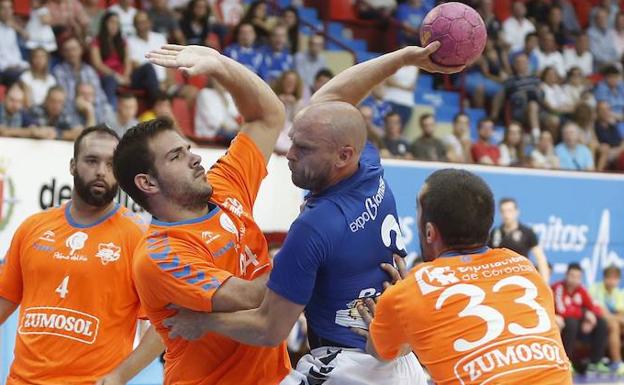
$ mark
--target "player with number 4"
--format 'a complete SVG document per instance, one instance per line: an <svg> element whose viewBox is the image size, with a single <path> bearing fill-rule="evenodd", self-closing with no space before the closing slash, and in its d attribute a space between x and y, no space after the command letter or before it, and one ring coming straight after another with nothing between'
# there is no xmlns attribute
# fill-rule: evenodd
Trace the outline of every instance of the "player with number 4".
<svg viewBox="0 0 624 385"><path fill-rule="evenodd" d="M533 384L538 385L572 385L570 365L563 347L555 317L553 293L527 258L507 249L489 249L486 245L493 220L494 204L492 192L481 178L465 170L444 169L435 172L428 177L417 198L419 235L422 255L425 262L414 268L405 279L382 294L377 304L370 300L357 308L369 327L369 332L354 329L358 334L368 337L367 351L383 360L392 360L406 348L414 351L437 385L503 385Z"/></svg>

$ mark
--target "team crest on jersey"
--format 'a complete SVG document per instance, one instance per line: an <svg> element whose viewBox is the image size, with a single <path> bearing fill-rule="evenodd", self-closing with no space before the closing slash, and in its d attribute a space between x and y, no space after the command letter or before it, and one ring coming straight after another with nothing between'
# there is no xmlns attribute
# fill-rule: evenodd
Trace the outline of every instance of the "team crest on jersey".
<svg viewBox="0 0 624 385"><path fill-rule="evenodd" d="M459 280L456 276L454 271L448 266L440 266L436 267L430 266L426 266L416 271L415 276L416 280L423 295L426 295L432 292L443 289L446 286L454 284L459 282Z"/></svg>
<svg viewBox="0 0 624 385"><path fill-rule="evenodd" d="M55 240L55 233L51 230L47 230L43 235L39 237L39 241L40 240L47 242L54 242Z"/></svg>
<svg viewBox="0 0 624 385"><path fill-rule="evenodd" d="M222 227L222 228L231 233L236 235L238 239L239 234L237 229L236 226L232 220L227 214L223 213L222 213L219 220Z"/></svg>
<svg viewBox="0 0 624 385"><path fill-rule="evenodd" d="M203 231L201 234L202 239L206 244L210 244L211 243L220 237L220 234L209 231Z"/></svg>
<svg viewBox="0 0 624 385"><path fill-rule="evenodd" d="M83 255L75 253L79 250L83 249L85 245L88 238L88 236L85 232L78 231L67 238L65 244L70 250L68 254L64 254L58 251L54 253L54 258L61 260L82 261L87 261L87 257Z"/></svg>
<svg viewBox="0 0 624 385"><path fill-rule="evenodd" d="M98 246L98 252L96 253L96 257L100 258L103 265L105 265L111 262L117 261L120 257L121 248L110 241L109 243L105 244L100 243Z"/></svg>

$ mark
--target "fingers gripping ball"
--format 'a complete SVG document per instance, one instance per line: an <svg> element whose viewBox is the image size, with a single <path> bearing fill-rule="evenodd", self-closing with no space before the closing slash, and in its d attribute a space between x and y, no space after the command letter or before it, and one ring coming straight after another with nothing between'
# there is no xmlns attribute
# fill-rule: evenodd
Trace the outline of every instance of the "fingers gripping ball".
<svg viewBox="0 0 624 385"><path fill-rule="evenodd" d="M421 26L420 33L421 42L424 47L432 41L440 41L441 45L439 49L431 55L431 60L437 64L450 67L471 64L482 54L487 38L487 33L485 25L479 14L472 7L456 2L448 2L440 5L432 9L426 16Z"/></svg>

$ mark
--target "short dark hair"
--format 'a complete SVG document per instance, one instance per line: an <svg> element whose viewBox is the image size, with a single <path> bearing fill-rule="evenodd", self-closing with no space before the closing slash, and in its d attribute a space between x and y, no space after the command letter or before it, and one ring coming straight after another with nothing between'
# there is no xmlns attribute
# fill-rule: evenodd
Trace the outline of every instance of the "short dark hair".
<svg viewBox="0 0 624 385"><path fill-rule="evenodd" d="M603 272L603 277L605 277L605 278L609 275L616 275L619 277L621 277L621 272L620 268L615 265L610 265L604 269Z"/></svg>
<svg viewBox="0 0 624 385"><path fill-rule="evenodd" d="M392 117L393 116L399 116L400 119L400 114L395 111L391 111L385 115L384 118L384 122L387 122L388 118ZM401 121L402 123L402 118Z"/></svg>
<svg viewBox="0 0 624 385"><path fill-rule="evenodd" d="M123 190L138 204L147 210L149 210L145 194L135 185L134 179L136 175L144 173L150 173L157 177L157 172L154 166L154 156L149 147L149 140L153 138L162 132L175 129L173 121L169 118L165 117L160 117L155 119L140 123L128 130L121 139L114 153L113 162L113 171L116 179Z"/></svg>
<svg viewBox="0 0 624 385"><path fill-rule="evenodd" d="M422 127L422 125L425 119L431 118L435 119L434 115L431 113L427 112L427 113L422 114L419 119L419 123Z"/></svg>
<svg viewBox="0 0 624 385"><path fill-rule="evenodd" d="M499 203L499 207L506 203L513 203L515 207L519 207L518 206L516 199L509 197L504 197L500 199Z"/></svg>
<svg viewBox="0 0 624 385"><path fill-rule="evenodd" d="M479 119L477 126L478 129L481 129L482 125L487 122L495 123L494 122L491 118L486 117Z"/></svg>
<svg viewBox="0 0 624 385"><path fill-rule="evenodd" d="M573 263L569 263L567 269L566 274L573 270L577 270L582 272L583 271L582 268L579 263L575 262L571 262Z"/></svg>
<svg viewBox="0 0 624 385"><path fill-rule="evenodd" d="M113 130L104 124L97 124L99 125L92 126L84 129L78 136L74 141L73 150L73 155L74 159L77 159L80 149L82 143L85 137L92 133L97 133L101 134L110 135L118 141L120 140L119 135Z"/></svg>
<svg viewBox="0 0 624 385"><path fill-rule="evenodd" d="M607 65L602 71L603 76L616 75L620 75L620 70L614 65Z"/></svg>
<svg viewBox="0 0 624 385"><path fill-rule="evenodd" d="M425 181L426 187L420 198L423 223L429 222L437 226L443 240L447 246L458 249L475 246L485 245L488 239L490 229L493 223L494 215L494 198L491 190L485 181L480 177L466 170L454 169L442 169L431 174Z"/></svg>
<svg viewBox="0 0 624 385"><path fill-rule="evenodd" d="M457 123L460 117L464 116L470 119L469 115L464 112L460 112L456 113L453 119L453 123Z"/></svg>
<svg viewBox="0 0 624 385"><path fill-rule="evenodd" d="M314 80L319 80L317 79L324 76L325 77L331 78L330 79L334 77L334 73L331 70L327 68L321 68L315 75Z"/></svg>

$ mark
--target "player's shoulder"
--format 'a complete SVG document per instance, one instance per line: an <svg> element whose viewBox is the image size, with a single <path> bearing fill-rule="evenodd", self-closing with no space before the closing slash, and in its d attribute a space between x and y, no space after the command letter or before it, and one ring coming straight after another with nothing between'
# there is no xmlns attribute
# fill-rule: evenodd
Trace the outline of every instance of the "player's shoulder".
<svg viewBox="0 0 624 385"><path fill-rule="evenodd" d="M295 223L299 224L303 224L317 230L319 233L329 233L337 231L341 232L346 228L346 217L343 210L334 200L323 197L317 198L313 197L309 199L300 215L296 218Z"/></svg>
<svg viewBox="0 0 624 385"><path fill-rule="evenodd" d="M117 225L123 226L124 231L129 231L136 232L142 234L146 232L148 227L147 221L140 215L136 213L124 206L120 205L115 215L116 220L118 221Z"/></svg>
<svg viewBox="0 0 624 385"><path fill-rule="evenodd" d="M25 229L31 229L38 226L43 225L49 226L53 227L59 224L64 224L66 223L64 211L64 206L57 206L33 214L29 216L21 223L20 228Z"/></svg>

